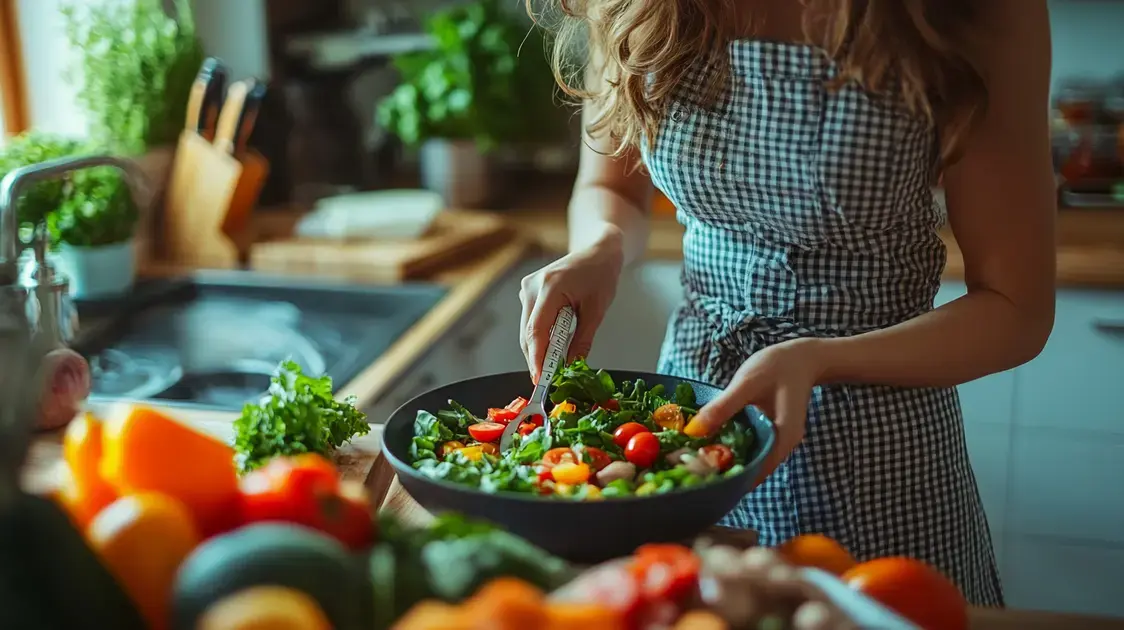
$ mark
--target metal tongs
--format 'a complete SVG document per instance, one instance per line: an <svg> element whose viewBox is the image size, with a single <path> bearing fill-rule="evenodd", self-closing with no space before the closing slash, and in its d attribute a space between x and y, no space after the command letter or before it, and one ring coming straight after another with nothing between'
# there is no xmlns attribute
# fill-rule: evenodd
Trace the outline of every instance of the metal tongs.
<svg viewBox="0 0 1124 630"><path fill-rule="evenodd" d="M543 417L543 426L550 432L550 419L545 409L545 405L550 386L559 367L565 360L577 326L576 314L570 306L564 306L559 312L551 329L549 343L535 388L527 404L515 419L509 422L500 439L500 451L504 452L510 449L515 435L522 423L537 415Z"/></svg>

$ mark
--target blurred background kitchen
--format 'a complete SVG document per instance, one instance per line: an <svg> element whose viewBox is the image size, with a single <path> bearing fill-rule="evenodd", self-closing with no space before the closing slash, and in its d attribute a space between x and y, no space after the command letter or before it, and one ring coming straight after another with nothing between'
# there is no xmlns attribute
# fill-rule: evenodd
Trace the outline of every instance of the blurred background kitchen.
<svg viewBox="0 0 1124 630"><path fill-rule="evenodd" d="M353 370L336 383L360 398L373 423L422 390L478 374L525 368L516 340L518 279L566 249L565 206L577 159L578 135L574 110L560 106L543 58L543 38L530 29L520 0L466 2L362 0L194 0L188 5L164 3L194 16L192 29L151 12L97 15L97 7L113 0L10 0L0 3L0 92L7 145L0 150L0 171L93 146L135 157L149 176L144 190L122 197L120 180L93 174L53 193L42 210L56 250L67 254L72 293L85 275L91 289L110 274L124 275L107 294L74 295L82 310L135 291L133 280L188 268L236 268L355 284L436 283L449 289L409 317L419 325L386 342L372 368ZM1024 366L961 387L968 442L1012 607L1124 616L1124 266L1124 2L1113 0L1052 0L1054 64L1052 125L1059 185L1059 295L1055 332L1042 356ZM669 203L658 197L649 256L628 276L597 339L591 362L605 367L653 369L669 314L679 298L680 231ZM227 86L243 81L246 115L233 117L230 148L216 158L212 139L223 127L189 123L188 96L205 55L222 60ZM964 293L960 256L951 235L945 235L951 255L938 304ZM133 263L96 267L88 255L117 247L134 256ZM101 343L90 355L99 396L98 369L110 373ZM222 385L245 398L260 380L234 380ZM218 330L233 315L220 309L208 315ZM137 68L164 67L156 86Z"/></svg>

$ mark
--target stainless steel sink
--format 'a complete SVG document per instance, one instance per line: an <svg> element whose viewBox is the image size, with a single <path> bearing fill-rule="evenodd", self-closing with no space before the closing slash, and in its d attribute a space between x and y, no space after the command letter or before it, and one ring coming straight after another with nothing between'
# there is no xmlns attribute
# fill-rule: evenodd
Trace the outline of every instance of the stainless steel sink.
<svg viewBox="0 0 1124 630"><path fill-rule="evenodd" d="M344 385L381 354L440 300L446 290L438 285L412 284L382 287L361 287L328 281L284 278L245 272L204 272L184 278L140 282L131 294L115 300L77 303L81 327L73 346L90 360L93 384L92 399L158 400L165 404L240 409L245 402L258 399L268 388L270 374L280 361L291 358L310 374L331 376L336 387Z"/></svg>

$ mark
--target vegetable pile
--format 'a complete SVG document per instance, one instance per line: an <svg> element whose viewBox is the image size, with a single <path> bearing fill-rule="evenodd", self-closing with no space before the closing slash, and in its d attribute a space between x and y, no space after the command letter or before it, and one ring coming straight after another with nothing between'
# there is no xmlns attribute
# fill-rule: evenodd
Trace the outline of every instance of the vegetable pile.
<svg viewBox="0 0 1124 630"><path fill-rule="evenodd" d="M409 529L387 514L376 520L362 483L342 480L333 462L315 453L271 457L240 477L231 445L153 409L137 405L105 421L88 414L73 420L64 435L63 483L50 498L70 520L70 534L94 555L103 572L69 576L123 604L112 613L92 616L85 627L234 630L256 627L333 628L340 630L382 630L390 627L411 608L423 601L462 602L495 579L519 580L529 588L548 593L576 575L569 565L505 531L454 516L440 517L430 528Z"/></svg>
<svg viewBox="0 0 1124 630"><path fill-rule="evenodd" d="M642 380L616 384L609 373L591 368L580 358L558 372L551 385L550 430L538 415L521 425L512 448L501 455L497 444L503 432L528 403L520 397L505 407L489 409L484 419L454 401L436 414L419 410L411 450L412 466L426 476L473 486L485 492L523 492L578 500L660 494L741 473L755 436L741 424L730 422L715 437L694 439L683 430L697 411L695 392L689 383L680 383L671 394L661 384L650 387Z"/></svg>
<svg viewBox="0 0 1124 630"><path fill-rule="evenodd" d="M967 604L955 586L934 569L917 560L902 557L882 558L858 564L841 545L820 535L800 535L778 549L756 547L745 550L702 541L694 549L673 543L641 546L633 556L596 566L552 594L551 601L603 606L616 612L619 620L614 628L692 630L853 630L871 626L868 619L856 619L821 588L822 581L810 579L804 568L826 570L852 589L872 599L923 630L966 630L968 626Z"/></svg>

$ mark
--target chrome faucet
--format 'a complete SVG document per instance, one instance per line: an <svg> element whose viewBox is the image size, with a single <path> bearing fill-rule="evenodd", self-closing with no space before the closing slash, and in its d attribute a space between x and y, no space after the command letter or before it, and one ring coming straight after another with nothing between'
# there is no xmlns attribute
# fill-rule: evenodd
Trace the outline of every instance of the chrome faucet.
<svg viewBox="0 0 1124 630"><path fill-rule="evenodd" d="M36 389L29 386L44 356L54 349L68 345L77 329L77 314L68 295L68 280L56 271L47 256L49 237L44 220L34 226L30 246L31 256L24 255L26 247L20 237L17 204L21 194L32 184L65 175L70 172L98 166L112 166L122 171L131 190L135 191L144 181L143 175L133 161L107 155L91 155L57 159L14 169L0 180L0 461L8 459L26 443L21 438L30 436L33 420L25 415L37 401L24 400Z"/></svg>

